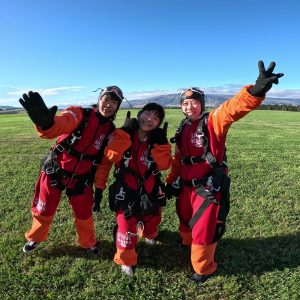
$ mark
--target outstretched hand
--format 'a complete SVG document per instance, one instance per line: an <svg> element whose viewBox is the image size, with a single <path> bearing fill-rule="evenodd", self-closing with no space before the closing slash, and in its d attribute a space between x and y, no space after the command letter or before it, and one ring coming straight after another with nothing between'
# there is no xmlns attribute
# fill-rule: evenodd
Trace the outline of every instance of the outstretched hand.
<svg viewBox="0 0 300 300"><path fill-rule="evenodd" d="M258 63L259 75L254 86L250 89L250 93L254 96L259 97L264 97L267 92L272 88L272 83L277 84L279 83L278 79L285 75L282 73L276 73L278 74L273 73L276 64L275 62L271 62L267 70L265 69L264 62L260 60Z"/></svg>
<svg viewBox="0 0 300 300"><path fill-rule="evenodd" d="M41 127L44 130L48 129L53 126L54 122L54 117L57 111L57 106L54 106L49 109L48 109L39 93L30 91L29 92L28 94L23 94L22 98L19 99L20 104L22 105L27 112L30 118L36 125Z"/></svg>
<svg viewBox="0 0 300 300"><path fill-rule="evenodd" d="M138 129L139 127L138 122L136 118L130 118L131 114L130 110L129 112L128 110L124 123L124 125L120 128L129 134L130 135L132 135L134 131Z"/></svg>

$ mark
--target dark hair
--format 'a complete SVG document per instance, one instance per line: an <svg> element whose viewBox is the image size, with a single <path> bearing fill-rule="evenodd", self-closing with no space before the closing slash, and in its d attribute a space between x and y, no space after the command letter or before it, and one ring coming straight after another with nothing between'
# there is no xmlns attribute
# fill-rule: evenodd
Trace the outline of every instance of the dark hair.
<svg viewBox="0 0 300 300"><path fill-rule="evenodd" d="M138 112L137 117L138 119L140 115L140 114L145 111L154 111L156 112L158 117L160 120L159 126L161 124L164 119L165 115L165 113L164 108L160 105L156 103L148 103Z"/></svg>

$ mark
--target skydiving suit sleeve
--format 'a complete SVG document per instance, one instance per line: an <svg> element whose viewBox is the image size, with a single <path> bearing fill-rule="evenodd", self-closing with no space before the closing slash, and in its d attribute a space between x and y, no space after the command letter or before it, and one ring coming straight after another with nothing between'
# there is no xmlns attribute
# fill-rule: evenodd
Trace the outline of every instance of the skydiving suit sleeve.
<svg viewBox="0 0 300 300"><path fill-rule="evenodd" d="M168 174L166 178L166 182L169 184L171 184L176 181L179 175L181 166L181 153L178 147L176 145L175 150L175 154L172 159L171 164L171 170L169 174Z"/></svg>
<svg viewBox="0 0 300 300"><path fill-rule="evenodd" d="M216 136L223 136L227 134L229 128L233 122L237 121L259 106L264 99L264 97L256 97L251 95L248 91L253 85L249 85L242 88L241 92L237 94L230 99L226 101L217 108L210 113L209 118L209 123L211 123L214 130Z"/></svg>
<svg viewBox="0 0 300 300"><path fill-rule="evenodd" d="M54 121L54 125L48 129L46 130L42 130L39 126L35 126L39 136L42 138L47 139L52 139L57 137L63 134L68 134L74 131L76 128L80 123L83 117L82 111L81 108L72 106L68 108L61 113L61 115L55 116Z"/></svg>
<svg viewBox="0 0 300 300"><path fill-rule="evenodd" d="M121 160L123 156L125 151L131 146L131 140L130 135L123 130L121 129L116 129L112 134L106 147L104 151L104 154L107 159L113 163L117 163Z"/></svg>
<svg viewBox="0 0 300 300"><path fill-rule="evenodd" d="M103 156L100 164L97 168L95 175L94 184L95 187L103 190L107 187L106 186L111 168L113 164L112 162L108 160L105 156Z"/></svg>
<svg viewBox="0 0 300 300"><path fill-rule="evenodd" d="M154 146L151 150L151 155L157 165L157 169L160 171L165 170L169 168L171 164L171 145L169 144L157 145L159 144L154 144Z"/></svg>

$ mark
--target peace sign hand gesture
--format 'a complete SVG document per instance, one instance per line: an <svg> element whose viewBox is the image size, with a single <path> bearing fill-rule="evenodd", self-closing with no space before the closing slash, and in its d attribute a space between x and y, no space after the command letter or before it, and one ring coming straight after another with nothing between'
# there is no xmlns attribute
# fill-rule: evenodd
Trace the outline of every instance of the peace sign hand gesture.
<svg viewBox="0 0 300 300"><path fill-rule="evenodd" d="M285 74L281 73L276 73L278 74L273 73L276 64L275 62L271 62L267 70L265 68L263 61L259 61L258 64L259 71L259 75L254 86L250 89L250 93L254 96L257 97L264 97L267 92L272 88L272 83L277 84L280 82L277 80Z"/></svg>

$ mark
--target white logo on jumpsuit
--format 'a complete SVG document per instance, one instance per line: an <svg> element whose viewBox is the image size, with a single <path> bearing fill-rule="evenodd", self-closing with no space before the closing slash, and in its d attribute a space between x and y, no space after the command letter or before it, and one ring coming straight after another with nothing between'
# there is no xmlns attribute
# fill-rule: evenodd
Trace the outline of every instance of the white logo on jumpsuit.
<svg viewBox="0 0 300 300"><path fill-rule="evenodd" d="M121 246L125 248L127 246L132 244L132 242L130 238L130 235L128 234L124 234L120 232L118 232L116 237L117 241Z"/></svg>
<svg viewBox="0 0 300 300"><path fill-rule="evenodd" d="M205 135L201 134L194 133L191 137L191 141L192 145L193 145L198 148L204 147L203 146L203 138L201 138Z"/></svg>
<svg viewBox="0 0 300 300"><path fill-rule="evenodd" d="M144 150L140 158L141 163L147 166L148 166L149 162L148 158L147 160L148 156L148 150Z"/></svg>
<svg viewBox="0 0 300 300"><path fill-rule="evenodd" d="M105 137L105 135L101 135L95 140L94 145L94 146L96 150L100 150L100 149Z"/></svg>
<svg viewBox="0 0 300 300"><path fill-rule="evenodd" d="M44 212L46 209L46 203L42 200L38 198L35 198L35 202L36 208L39 212Z"/></svg>

